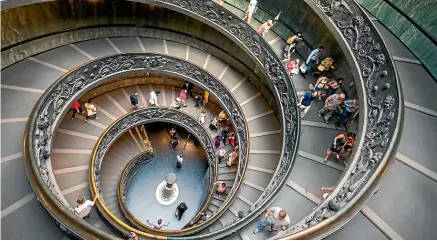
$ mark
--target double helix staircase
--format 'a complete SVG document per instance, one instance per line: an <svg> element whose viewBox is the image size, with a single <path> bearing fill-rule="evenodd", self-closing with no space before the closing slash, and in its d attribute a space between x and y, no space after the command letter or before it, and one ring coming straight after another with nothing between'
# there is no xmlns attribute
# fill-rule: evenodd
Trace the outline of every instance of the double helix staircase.
<svg viewBox="0 0 437 241"><path fill-rule="evenodd" d="M125 52L155 52L188 60L210 72L230 90L242 108L250 135L249 163L244 180L235 200L219 219L200 233L205 234L221 229L238 217L238 211L248 210L262 194L272 178L279 161L282 143L281 126L269 103L255 86L248 81L237 69L212 54L184 44L156 38L127 37L97 38L52 49L16 63L2 70L2 218L2 239L55 239L66 238L37 201L27 180L22 157L22 136L28 116L41 95L48 87L64 74L75 67L98 58ZM328 239L361 239L435 238L437 234L430 226L436 219L427 209L437 197L435 166L432 158L434 129L436 111L430 93L437 89L435 82L420 65L403 61L396 61L407 103L404 136L400 141L400 151L393 166L380 186L378 194L373 197L367 206L343 227L328 237ZM85 122L81 114L72 120L70 111L64 118L56 131L51 157L51 164L57 184L68 203L75 206L77 196L83 194L89 199L88 169L92 151L99 137L112 122L131 110L128 96L138 91L141 105L147 106L148 96L152 90L160 90L159 103L168 107L180 91L181 87L155 84L142 84L116 89L91 99L99 110L98 119ZM318 117L317 112L322 106L322 102L316 100L302 121L299 151L288 181L272 204L287 209L292 224L299 222L323 201L321 187L335 186L342 175L348 160L346 155L339 161L331 159L325 164L323 158L334 137L345 130L338 130ZM103 198L110 211L123 220L119 210L116 189L125 164L142 151L142 141L146 136L141 128L136 128L119 138L104 157L101 176ZM271 237L277 233L263 232L255 235L251 232L262 218L259 217L229 238L234 239L265 239ZM391 51L406 58L414 58L380 23L375 23L388 43ZM281 58L286 42L271 30L265 39ZM295 75L292 80L300 96L315 81L315 77ZM88 222L105 232L117 235L93 208ZM237 168L221 167L217 180L226 182L229 189L233 186ZM224 204L227 195L214 195L207 211L211 216ZM222 108L210 102L205 107L208 116L204 127L209 125L209 120L220 112ZM421 81L429 88L420 93L410 80L413 73L421 76ZM189 99L186 108L181 109L196 118L201 110L194 108L194 101ZM241 10L227 4L223 5L239 16L244 15ZM359 131L355 122L349 127L349 131ZM253 28L257 28L261 22L252 21ZM297 52L292 57L305 61ZM404 228L406 223L417 223L412 227ZM230 152L230 147L220 146ZM217 133L210 132L212 139ZM414 208L407 208L412 204Z"/></svg>

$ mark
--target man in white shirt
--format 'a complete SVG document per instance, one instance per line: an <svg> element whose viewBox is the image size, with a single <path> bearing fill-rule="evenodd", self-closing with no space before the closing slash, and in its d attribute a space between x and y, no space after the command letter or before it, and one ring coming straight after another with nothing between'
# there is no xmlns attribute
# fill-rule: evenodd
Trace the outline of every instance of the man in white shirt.
<svg viewBox="0 0 437 241"><path fill-rule="evenodd" d="M152 91L149 95L149 100L150 104L155 106L159 107L157 96L158 97L160 93L160 91Z"/></svg>
<svg viewBox="0 0 437 241"><path fill-rule="evenodd" d="M269 232L273 231L286 230L290 224L290 220L288 215L286 211L279 207L269 207L265 215L265 220L257 226L257 228L252 232L255 234L259 232L265 228L266 227L268 227Z"/></svg>
<svg viewBox="0 0 437 241"><path fill-rule="evenodd" d="M162 227L171 225L170 224L170 222L166 223L168 224L163 224L163 220L162 219L158 219L156 223L153 223L153 224L148 221L150 220L147 220L147 223L152 226L156 229L160 230L161 228L162 230Z"/></svg>
<svg viewBox="0 0 437 241"><path fill-rule="evenodd" d="M99 195L96 195L96 196L93 201L87 200L86 201L86 197L84 195L80 195L77 200L78 205L75 209L75 210L78 214L78 216L84 219L84 220L89 217L89 213L91 209L94 205Z"/></svg>

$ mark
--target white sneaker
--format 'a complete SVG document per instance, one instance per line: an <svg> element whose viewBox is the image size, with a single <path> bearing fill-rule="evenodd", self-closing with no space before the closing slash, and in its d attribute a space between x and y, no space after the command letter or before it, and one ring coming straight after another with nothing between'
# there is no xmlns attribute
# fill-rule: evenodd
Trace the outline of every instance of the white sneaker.
<svg viewBox="0 0 437 241"><path fill-rule="evenodd" d="M255 234L256 234L260 231L257 229L256 229L252 232Z"/></svg>
<svg viewBox="0 0 437 241"><path fill-rule="evenodd" d="M99 118L97 117L94 119L97 120Z"/></svg>

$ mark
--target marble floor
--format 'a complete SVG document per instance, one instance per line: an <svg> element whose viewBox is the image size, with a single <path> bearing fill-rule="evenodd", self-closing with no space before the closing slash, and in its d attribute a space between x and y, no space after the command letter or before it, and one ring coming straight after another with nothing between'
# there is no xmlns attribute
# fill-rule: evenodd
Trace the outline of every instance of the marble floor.
<svg viewBox="0 0 437 241"><path fill-rule="evenodd" d="M176 169L176 155L181 153L186 141L187 133L183 133L183 127L177 127L178 132L181 137L179 145L174 153L170 149L170 137L166 130L166 124L160 123L154 123L146 127L155 152L156 158L141 169L128 188L127 206L133 215L145 224L148 219L152 223L162 217L164 223L170 222L169 226L162 229L173 230L180 229L194 217L204 203L204 199L206 195L203 179L207 169L206 155L203 148L194 147L192 135L184 152L184 161L181 169ZM161 183L169 173L174 173L178 178L177 183L179 190L179 195L177 199L173 204L166 206L159 204L155 197L155 191L159 183ZM186 202L188 209L179 222L174 215L176 208L182 202Z"/></svg>

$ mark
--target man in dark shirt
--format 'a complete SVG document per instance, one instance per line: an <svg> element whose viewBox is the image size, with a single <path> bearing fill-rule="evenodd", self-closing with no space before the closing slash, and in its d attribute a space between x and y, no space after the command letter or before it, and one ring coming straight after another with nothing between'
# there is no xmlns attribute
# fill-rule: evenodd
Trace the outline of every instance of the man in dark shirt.
<svg viewBox="0 0 437 241"><path fill-rule="evenodd" d="M178 217L178 221L180 221L183 214L188 208L185 203L186 202L183 202L179 204L177 208L176 213L177 215L176 216Z"/></svg>
<svg viewBox="0 0 437 241"><path fill-rule="evenodd" d="M184 89L188 90L187 91L187 95L190 95L188 96L193 97L192 91L194 86L193 84L188 81L186 81L185 83L184 81L183 88Z"/></svg>
<svg viewBox="0 0 437 241"><path fill-rule="evenodd" d="M139 107L138 104L138 93L134 93L136 94L130 96L131 106L135 107L133 108L137 108Z"/></svg>

